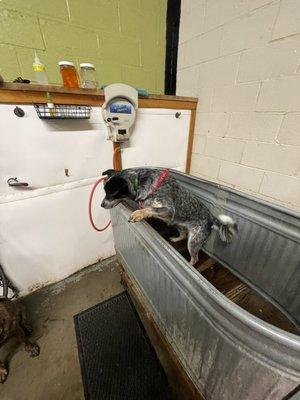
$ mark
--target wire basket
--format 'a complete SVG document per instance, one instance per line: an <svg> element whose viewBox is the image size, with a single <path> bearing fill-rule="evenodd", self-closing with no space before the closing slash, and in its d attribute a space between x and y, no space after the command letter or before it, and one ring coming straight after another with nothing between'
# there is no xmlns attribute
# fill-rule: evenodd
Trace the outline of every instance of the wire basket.
<svg viewBox="0 0 300 400"><path fill-rule="evenodd" d="M56 104L50 107L46 104L34 104L35 109L39 118L42 119L90 119L91 106L85 105L68 105Z"/></svg>

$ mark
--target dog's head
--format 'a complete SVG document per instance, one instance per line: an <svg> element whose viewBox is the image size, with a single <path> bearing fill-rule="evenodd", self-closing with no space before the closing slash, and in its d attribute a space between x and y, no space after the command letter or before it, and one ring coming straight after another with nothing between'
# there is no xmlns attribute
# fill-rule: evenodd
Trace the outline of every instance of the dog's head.
<svg viewBox="0 0 300 400"><path fill-rule="evenodd" d="M108 179L104 185L104 189L106 194L100 206L106 209L110 209L114 207L126 198L130 197L130 192L128 182L122 177L118 171L112 170L107 170L101 175L107 175Z"/></svg>

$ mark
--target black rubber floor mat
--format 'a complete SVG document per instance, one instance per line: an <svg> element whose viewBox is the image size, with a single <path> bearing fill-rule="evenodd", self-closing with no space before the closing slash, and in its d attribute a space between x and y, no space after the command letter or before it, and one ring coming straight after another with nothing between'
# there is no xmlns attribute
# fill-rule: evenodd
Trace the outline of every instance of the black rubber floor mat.
<svg viewBox="0 0 300 400"><path fill-rule="evenodd" d="M123 293L78 314L74 316L75 325L85 396L86 400L169 400L173 398L163 370L146 335L136 312L127 293Z"/></svg>

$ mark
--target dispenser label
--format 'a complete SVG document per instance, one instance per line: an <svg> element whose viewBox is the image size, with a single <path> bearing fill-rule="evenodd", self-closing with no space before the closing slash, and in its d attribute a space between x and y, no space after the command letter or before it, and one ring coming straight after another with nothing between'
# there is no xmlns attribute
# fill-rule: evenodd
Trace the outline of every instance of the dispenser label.
<svg viewBox="0 0 300 400"><path fill-rule="evenodd" d="M46 70L45 69L44 65L37 64L33 64L33 67L34 71L42 72Z"/></svg>
<svg viewBox="0 0 300 400"><path fill-rule="evenodd" d="M110 112L113 113L129 114L133 113L132 112L131 106L127 104L114 103L110 105Z"/></svg>

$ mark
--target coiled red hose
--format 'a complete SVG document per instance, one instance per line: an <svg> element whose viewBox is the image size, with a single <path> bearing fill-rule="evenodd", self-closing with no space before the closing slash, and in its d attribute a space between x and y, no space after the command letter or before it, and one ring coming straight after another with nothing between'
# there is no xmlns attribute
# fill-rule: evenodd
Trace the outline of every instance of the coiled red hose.
<svg viewBox="0 0 300 400"><path fill-rule="evenodd" d="M111 223L111 219L103 228L98 228L95 224L93 220L92 211L92 204L94 193L96 189L100 183L106 180L106 177L101 177L103 178L98 179L94 185L91 192L89 196L89 200L88 209L89 219L92 226L96 231L101 232L107 229Z"/></svg>
<svg viewBox="0 0 300 400"><path fill-rule="evenodd" d="M102 228L98 228L95 224L93 219L92 210L92 206L94 194L96 189L100 183L105 181L108 178L104 177L101 177L101 178L97 180L93 186L89 196L88 209L89 220L92 226L96 231L101 232L105 231L110 225L111 224L111 220ZM120 151L120 147L115 148L115 149L113 153L113 166L115 170L116 168L116 162L115 158L118 151Z"/></svg>

